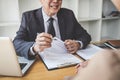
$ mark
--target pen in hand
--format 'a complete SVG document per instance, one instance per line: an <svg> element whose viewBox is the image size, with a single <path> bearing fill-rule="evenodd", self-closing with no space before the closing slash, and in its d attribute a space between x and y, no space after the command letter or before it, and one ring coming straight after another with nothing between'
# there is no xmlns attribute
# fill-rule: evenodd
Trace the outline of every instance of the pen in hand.
<svg viewBox="0 0 120 80"><path fill-rule="evenodd" d="M46 48L47 48L51 47L52 37L50 34L46 33L42 32L44 33L37 33L37 36L35 41L36 43L36 50L41 52L42 51Z"/></svg>

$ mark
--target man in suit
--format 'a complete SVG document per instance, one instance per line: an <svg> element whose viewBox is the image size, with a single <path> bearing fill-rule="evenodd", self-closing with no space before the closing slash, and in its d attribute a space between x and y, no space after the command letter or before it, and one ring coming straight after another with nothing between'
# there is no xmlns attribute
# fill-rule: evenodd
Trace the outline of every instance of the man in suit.
<svg viewBox="0 0 120 80"><path fill-rule="evenodd" d="M66 77L66 79L64 80L120 80L120 50L103 50L99 52L94 55L91 59L81 63L77 66L77 72L76 72L77 74L73 77Z"/></svg>
<svg viewBox="0 0 120 80"><path fill-rule="evenodd" d="M67 47L68 52L73 53L74 53L79 49L85 48L89 43L91 41L91 37L90 36L81 26L77 21L72 11L68 9L62 8L61 9L62 0L40 0L41 4L42 4L42 8L30 11L23 13L22 18L21 26L20 27L18 33L17 31L17 35L15 38L13 42L17 53L18 55L23 56L29 59L31 59L40 52L47 48L51 47L52 37L54 37L55 36L51 34L49 32L48 34L49 24L52 22L48 19L52 18L53 25L55 33L54 31L54 33L56 37L57 37L64 41L65 43L66 49ZM37 34L38 33L40 34Z"/></svg>

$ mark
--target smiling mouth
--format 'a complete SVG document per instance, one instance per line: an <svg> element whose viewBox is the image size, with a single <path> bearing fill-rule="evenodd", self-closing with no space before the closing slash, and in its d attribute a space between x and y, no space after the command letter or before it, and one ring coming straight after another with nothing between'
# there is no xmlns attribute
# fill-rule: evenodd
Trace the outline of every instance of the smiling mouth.
<svg viewBox="0 0 120 80"><path fill-rule="evenodd" d="M57 5L51 5L50 7L54 9L58 9L60 7Z"/></svg>

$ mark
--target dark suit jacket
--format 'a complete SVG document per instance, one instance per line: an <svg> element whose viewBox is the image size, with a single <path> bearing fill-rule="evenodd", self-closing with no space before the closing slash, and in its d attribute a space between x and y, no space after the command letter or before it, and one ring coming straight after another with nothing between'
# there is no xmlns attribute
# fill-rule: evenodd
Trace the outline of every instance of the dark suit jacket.
<svg viewBox="0 0 120 80"><path fill-rule="evenodd" d="M35 10L31 11L30 11L23 13L22 18L21 26L20 27L18 33L17 31L17 36L15 38L13 42L17 53L18 55L23 56L27 58L31 58L28 55L30 48L34 43L36 38L38 32L39 33L44 32L44 23L42 13L42 8L38 9ZM91 37L90 36L81 26L77 21L75 18L75 17L72 11L64 8L61 8L58 13L58 15L57 13L58 21L61 37L63 41L67 39L70 39L79 40L83 42L83 47L84 49L91 40Z"/></svg>

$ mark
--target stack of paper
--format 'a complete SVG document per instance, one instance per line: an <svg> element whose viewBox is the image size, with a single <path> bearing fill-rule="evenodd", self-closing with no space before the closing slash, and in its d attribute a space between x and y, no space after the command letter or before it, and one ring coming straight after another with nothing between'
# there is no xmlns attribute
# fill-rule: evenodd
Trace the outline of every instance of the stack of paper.
<svg viewBox="0 0 120 80"><path fill-rule="evenodd" d="M69 53L67 51L65 47L64 42L59 39L55 37L54 36L52 43L52 47L50 48L45 49L44 51L39 53L39 54L41 57L43 61L48 69L49 70L53 69L66 67L70 66L75 65L81 62L80 59Z"/></svg>

